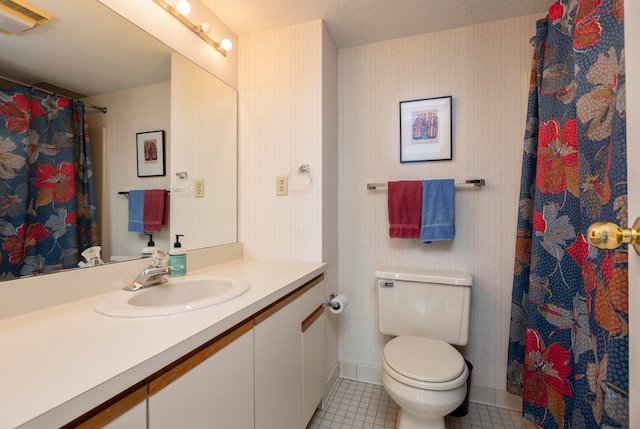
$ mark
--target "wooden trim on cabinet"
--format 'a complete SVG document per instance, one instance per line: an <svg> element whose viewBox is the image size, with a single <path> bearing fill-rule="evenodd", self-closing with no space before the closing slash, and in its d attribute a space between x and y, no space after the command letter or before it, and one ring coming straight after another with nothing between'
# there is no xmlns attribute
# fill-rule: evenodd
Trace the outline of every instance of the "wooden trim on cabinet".
<svg viewBox="0 0 640 429"><path fill-rule="evenodd" d="M254 315L254 323L256 326L289 304L309 290L324 280L324 272L318 276L303 285L282 298Z"/></svg>
<svg viewBox="0 0 640 429"><path fill-rule="evenodd" d="M147 383L149 387L149 396L153 395L219 351L246 333L253 329L253 321L249 319L209 341L193 351L154 374L147 379Z"/></svg>
<svg viewBox="0 0 640 429"><path fill-rule="evenodd" d="M80 429L89 429L103 427L112 421L121 416L138 404L146 400L147 392L147 387L142 381L85 414L62 426L61 429L79 428Z"/></svg>
<svg viewBox="0 0 640 429"><path fill-rule="evenodd" d="M325 276L324 273L323 273L306 283L298 289L300 291L300 295L301 295L305 293L323 281Z"/></svg>
<svg viewBox="0 0 640 429"><path fill-rule="evenodd" d="M313 312L302 322L301 327L301 331L304 332L324 313L324 304L322 304Z"/></svg>

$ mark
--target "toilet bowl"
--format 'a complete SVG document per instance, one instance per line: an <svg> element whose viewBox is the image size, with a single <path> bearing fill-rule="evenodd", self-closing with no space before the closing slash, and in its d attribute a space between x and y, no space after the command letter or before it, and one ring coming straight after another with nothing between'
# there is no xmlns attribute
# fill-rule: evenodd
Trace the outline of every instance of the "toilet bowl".
<svg viewBox="0 0 640 429"><path fill-rule="evenodd" d="M378 302L378 325L381 333L394 337L384 347L382 359L382 382L388 394L399 406L396 429L425 429L430 428L445 429L444 417L453 411L465 401L469 370L463 357L452 345L465 346L469 338L469 317L472 276L466 272L382 266L376 270Z"/></svg>
<svg viewBox="0 0 640 429"><path fill-rule="evenodd" d="M396 337L385 345L382 361L382 382L387 392L400 408L396 428L401 429L445 429L444 417L456 409L465 399L467 388L468 369L463 358L455 348L442 340L405 335Z"/></svg>

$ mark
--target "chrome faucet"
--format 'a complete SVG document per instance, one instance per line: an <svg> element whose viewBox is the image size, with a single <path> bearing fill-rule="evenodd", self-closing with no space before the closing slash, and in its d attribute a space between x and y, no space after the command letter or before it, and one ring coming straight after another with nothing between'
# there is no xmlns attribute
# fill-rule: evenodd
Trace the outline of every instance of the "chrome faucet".
<svg viewBox="0 0 640 429"><path fill-rule="evenodd" d="M136 291L140 289L161 284L168 281L165 276L175 270L170 266L158 267L151 265L144 269L135 279L132 283L123 288L123 290L132 291Z"/></svg>

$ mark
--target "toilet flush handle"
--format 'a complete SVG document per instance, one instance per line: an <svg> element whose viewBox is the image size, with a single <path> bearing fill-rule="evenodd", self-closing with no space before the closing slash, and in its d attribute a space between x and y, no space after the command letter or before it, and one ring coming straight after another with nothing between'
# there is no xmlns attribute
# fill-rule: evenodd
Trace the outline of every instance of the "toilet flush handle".
<svg viewBox="0 0 640 429"><path fill-rule="evenodd" d="M379 283L380 286L389 288L394 286L394 282L393 281L389 281L381 280Z"/></svg>

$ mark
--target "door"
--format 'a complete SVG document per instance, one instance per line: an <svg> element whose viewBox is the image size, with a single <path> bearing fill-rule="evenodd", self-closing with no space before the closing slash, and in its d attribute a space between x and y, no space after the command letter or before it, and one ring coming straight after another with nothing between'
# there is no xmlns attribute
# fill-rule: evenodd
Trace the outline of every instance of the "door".
<svg viewBox="0 0 640 429"><path fill-rule="evenodd" d="M640 217L640 168L638 168L640 159L640 28L637 24L640 20L640 3L636 0L629 0L624 3L625 11L625 37L627 92L626 98L627 104L627 137L628 159L628 210L629 222L633 223L636 217ZM630 428L640 427L640 328L640 274L640 257L630 248L629 253L629 303L630 347L629 355L630 369Z"/></svg>

